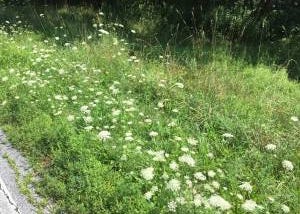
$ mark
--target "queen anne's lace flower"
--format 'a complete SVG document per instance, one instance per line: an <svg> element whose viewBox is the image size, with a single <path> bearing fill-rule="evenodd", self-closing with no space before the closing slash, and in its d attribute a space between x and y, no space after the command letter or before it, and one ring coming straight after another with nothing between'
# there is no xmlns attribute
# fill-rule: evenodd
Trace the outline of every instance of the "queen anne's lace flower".
<svg viewBox="0 0 300 214"><path fill-rule="evenodd" d="M168 208L170 212L176 212L177 205L176 201L172 201L168 203Z"/></svg>
<svg viewBox="0 0 300 214"><path fill-rule="evenodd" d="M251 200L246 200L242 205L241 207L246 211L251 212L255 211L258 207L259 209L259 207L255 201Z"/></svg>
<svg viewBox="0 0 300 214"><path fill-rule="evenodd" d="M172 161L169 165L170 168L175 171L178 170L178 164L174 161Z"/></svg>
<svg viewBox="0 0 300 214"><path fill-rule="evenodd" d="M198 143L198 141L196 139L192 138L188 138L187 141L190 145L197 145Z"/></svg>
<svg viewBox="0 0 300 214"><path fill-rule="evenodd" d="M99 139L104 140L110 139L111 137L111 135L109 131L105 130L101 131L98 135Z"/></svg>
<svg viewBox="0 0 300 214"><path fill-rule="evenodd" d="M293 122L298 122L299 120L299 118L295 116L292 116L291 119Z"/></svg>
<svg viewBox="0 0 300 214"><path fill-rule="evenodd" d="M193 202L195 206L196 207L197 207L201 206L203 202L203 198L200 194L196 194L194 197Z"/></svg>
<svg viewBox="0 0 300 214"><path fill-rule="evenodd" d="M281 206L281 210L285 213L289 213L290 212L290 208L287 206L283 204Z"/></svg>
<svg viewBox="0 0 300 214"><path fill-rule="evenodd" d="M149 167L141 170L141 175L144 179L150 181L148 180L152 180L154 177L154 169L153 167Z"/></svg>
<svg viewBox="0 0 300 214"><path fill-rule="evenodd" d="M180 162L185 163L190 166L193 167L195 166L195 161L190 155L186 154L185 154L181 156L180 155L179 160Z"/></svg>
<svg viewBox="0 0 300 214"><path fill-rule="evenodd" d="M151 191L146 192L144 195L144 197L146 200L150 200L152 198L153 194L153 192Z"/></svg>
<svg viewBox="0 0 300 214"><path fill-rule="evenodd" d="M267 144L265 147L266 150L269 151L275 151L276 149L276 145L274 144Z"/></svg>
<svg viewBox="0 0 300 214"><path fill-rule="evenodd" d="M195 179L202 181L205 181L206 180L206 176L201 172L196 172L194 175Z"/></svg>
<svg viewBox="0 0 300 214"><path fill-rule="evenodd" d="M239 188L246 191L250 193L252 192L252 188L253 188L249 182L243 182L240 186L239 184Z"/></svg>
<svg viewBox="0 0 300 214"><path fill-rule="evenodd" d="M220 196L218 195L215 195L211 196L208 200L209 204L213 207L218 208L222 210L227 210L231 208L232 207L230 203Z"/></svg>
<svg viewBox="0 0 300 214"><path fill-rule="evenodd" d="M180 185L181 187L180 181L176 179L172 179L167 183L167 187L166 188L171 190L172 191L176 191L180 190Z"/></svg>
<svg viewBox="0 0 300 214"><path fill-rule="evenodd" d="M291 171L295 168L294 167L291 161L285 160L283 162L282 160L282 165L285 170L287 171Z"/></svg>
<svg viewBox="0 0 300 214"><path fill-rule="evenodd" d="M158 133L154 131L151 131L149 134L150 137L154 137L158 136Z"/></svg>
<svg viewBox="0 0 300 214"><path fill-rule="evenodd" d="M233 138L234 136L230 133L224 133L222 136L226 138Z"/></svg>

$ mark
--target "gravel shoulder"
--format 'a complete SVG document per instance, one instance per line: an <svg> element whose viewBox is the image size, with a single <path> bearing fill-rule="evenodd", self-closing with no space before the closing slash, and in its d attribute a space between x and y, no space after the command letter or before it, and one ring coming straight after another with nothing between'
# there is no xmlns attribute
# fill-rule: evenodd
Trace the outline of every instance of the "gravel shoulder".
<svg viewBox="0 0 300 214"><path fill-rule="evenodd" d="M20 191L17 184L15 171L13 170L8 162L7 158L4 157L7 156L14 161L19 172L21 177L23 177L31 171L28 164L24 157L15 149L8 143L6 142L4 133L0 129L0 214L33 214L37 212L34 206L30 204L26 198Z"/></svg>

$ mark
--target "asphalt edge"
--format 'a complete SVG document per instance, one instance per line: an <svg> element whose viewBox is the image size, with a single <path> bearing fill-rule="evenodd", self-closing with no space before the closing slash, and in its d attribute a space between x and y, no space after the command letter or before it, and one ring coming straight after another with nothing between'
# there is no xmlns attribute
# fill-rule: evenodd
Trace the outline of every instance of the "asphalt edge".
<svg viewBox="0 0 300 214"><path fill-rule="evenodd" d="M13 199L6 186L4 182L0 176L0 187L2 191L3 191L9 202L13 207L14 205L14 210L16 210L16 212L21 214L18 208L16 203Z"/></svg>

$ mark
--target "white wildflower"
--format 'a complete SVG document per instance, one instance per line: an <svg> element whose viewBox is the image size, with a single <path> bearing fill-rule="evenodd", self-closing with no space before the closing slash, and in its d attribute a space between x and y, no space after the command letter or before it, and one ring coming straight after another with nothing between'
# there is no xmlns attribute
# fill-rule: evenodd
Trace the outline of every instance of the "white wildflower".
<svg viewBox="0 0 300 214"><path fill-rule="evenodd" d="M184 197L178 197L176 198L176 202L177 202L181 205L187 204L186 203L186 201Z"/></svg>
<svg viewBox="0 0 300 214"><path fill-rule="evenodd" d="M215 191L215 190L211 185L207 184L205 184L204 187L204 189L212 193L216 192Z"/></svg>
<svg viewBox="0 0 300 214"><path fill-rule="evenodd" d="M159 101L157 105L159 108L163 108L164 107L164 103L161 101L160 102Z"/></svg>
<svg viewBox="0 0 300 214"><path fill-rule="evenodd" d="M168 127L172 127L176 126L176 122L175 121L171 121L173 122L168 123Z"/></svg>
<svg viewBox="0 0 300 214"><path fill-rule="evenodd" d="M176 83L175 82L175 86L177 86L179 88L184 88L184 84L182 83L178 83L180 82Z"/></svg>
<svg viewBox="0 0 300 214"><path fill-rule="evenodd" d="M287 206L283 204L281 206L281 210L285 213L289 213L290 212L290 208Z"/></svg>
<svg viewBox="0 0 300 214"><path fill-rule="evenodd" d="M180 189L180 185L181 187L180 181L176 179L171 179L167 184L166 188L172 191L179 191Z"/></svg>
<svg viewBox="0 0 300 214"><path fill-rule="evenodd" d="M282 165L285 170L287 171L291 171L295 168L294 167L291 161L285 160L283 162L282 160Z"/></svg>
<svg viewBox="0 0 300 214"><path fill-rule="evenodd" d="M149 124L153 122L152 121L151 119L145 119L144 122Z"/></svg>
<svg viewBox="0 0 300 214"><path fill-rule="evenodd" d="M163 179L165 180L169 179L169 174L168 176L167 172L164 172L162 176Z"/></svg>
<svg viewBox="0 0 300 214"><path fill-rule="evenodd" d="M176 212L177 205L176 201L172 201L168 203L168 208L170 212Z"/></svg>
<svg viewBox="0 0 300 214"><path fill-rule="evenodd" d="M83 117L84 121L87 123L91 123L93 120L94 119L90 116L85 116L87 117Z"/></svg>
<svg viewBox="0 0 300 214"><path fill-rule="evenodd" d="M177 113L180 111L177 109L172 109L172 112Z"/></svg>
<svg viewBox="0 0 300 214"><path fill-rule="evenodd" d="M190 151L189 150L189 148L187 147L181 147L181 151L186 152Z"/></svg>
<svg viewBox="0 0 300 214"><path fill-rule="evenodd" d="M253 188L251 184L248 182L243 182L240 186L239 184L239 188L248 192L251 193Z"/></svg>
<svg viewBox="0 0 300 214"><path fill-rule="evenodd" d="M195 206L196 207L197 207L201 206L203 202L203 198L200 194L196 194L194 197L193 202Z"/></svg>
<svg viewBox="0 0 300 214"><path fill-rule="evenodd" d="M149 191L144 194L144 198L147 200L151 200L152 196L153 196L153 192L151 191Z"/></svg>
<svg viewBox="0 0 300 214"><path fill-rule="evenodd" d="M201 172L196 172L194 175L195 179L202 181L205 181L206 180L206 176Z"/></svg>
<svg viewBox="0 0 300 214"><path fill-rule="evenodd" d="M268 198L270 202L271 203L272 203L276 200L272 197L270 195Z"/></svg>
<svg viewBox="0 0 300 214"><path fill-rule="evenodd" d="M74 121L75 117L74 115L68 115L67 120L70 122Z"/></svg>
<svg viewBox="0 0 300 214"><path fill-rule="evenodd" d="M106 140L111 138L111 133L109 131L105 130L101 131L98 135L98 137L102 140Z"/></svg>
<svg viewBox="0 0 300 214"><path fill-rule="evenodd" d="M131 132L127 132L126 134L125 132L125 141L132 141L135 139L132 137L132 133Z"/></svg>
<svg viewBox="0 0 300 214"><path fill-rule="evenodd" d="M154 168L152 167L147 167L149 168L142 169L141 172L141 176L146 180L152 180L154 177Z"/></svg>
<svg viewBox="0 0 300 214"><path fill-rule="evenodd" d="M178 136L176 136L173 138L177 141L182 141L182 138Z"/></svg>
<svg viewBox="0 0 300 214"><path fill-rule="evenodd" d="M4 77L2 77L2 81L4 82L8 80L8 77L6 76Z"/></svg>
<svg viewBox="0 0 300 214"><path fill-rule="evenodd" d="M255 201L251 200L246 200L242 205L241 207L246 211L251 212L255 211L258 207L259 209L259 207Z"/></svg>
<svg viewBox="0 0 300 214"><path fill-rule="evenodd" d="M90 113L90 109L89 111L88 106L82 106L80 109L80 111L86 114L89 114Z"/></svg>
<svg viewBox="0 0 300 214"><path fill-rule="evenodd" d="M93 126L87 126L83 128L87 131L89 131L93 129Z"/></svg>
<svg viewBox="0 0 300 214"><path fill-rule="evenodd" d="M151 191L154 192L158 191L158 187L156 186L152 186Z"/></svg>
<svg viewBox="0 0 300 214"><path fill-rule="evenodd" d="M243 200L245 198L240 194L238 194L236 195L238 199Z"/></svg>
<svg viewBox="0 0 300 214"><path fill-rule="evenodd" d="M233 138L234 136L230 133L224 133L222 136L226 138Z"/></svg>
<svg viewBox="0 0 300 214"><path fill-rule="evenodd" d="M112 116L116 116L120 115L121 111L122 110L118 110L114 109L112 111Z"/></svg>
<svg viewBox="0 0 300 214"><path fill-rule="evenodd" d="M198 143L198 141L196 139L192 138L188 138L187 141L190 145L197 145Z"/></svg>
<svg viewBox="0 0 300 214"><path fill-rule="evenodd" d="M151 131L149 134L150 137L154 137L158 136L158 133L154 131Z"/></svg>
<svg viewBox="0 0 300 214"><path fill-rule="evenodd" d="M219 189L220 187L220 183L216 181L214 181L213 180L212 185L215 189Z"/></svg>
<svg viewBox="0 0 300 214"><path fill-rule="evenodd" d="M153 159L154 161L158 161L162 162L166 161L165 156L165 152L164 150L154 151L150 150L146 152L149 153L147 154L154 156Z"/></svg>
<svg viewBox="0 0 300 214"><path fill-rule="evenodd" d="M214 159L214 154L210 152L207 154L207 157L212 159L213 157Z"/></svg>
<svg viewBox="0 0 300 214"><path fill-rule="evenodd" d="M190 155L186 154L185 154L181 156L180 155L179 160L180 162L185 163L190 166L193 167L195 166L195 161Z"/></svg>
<svg viewBox="0 0 300 214"><path fill-rule="evenodd" d="M216 173L212 170L209 170L208 172L208 176L212 178L215 177Z"/></svg>
<svg viewBox="0 0 300 214"><path fill-rule="evenodd" d="M296 116L292 116L291 119L293 122L298 122L299 120L300 119Z"/></svg>
<svg viewBox="0 0 300 214"><path fill-rule="evenodd" d="M185 181L186 185L190 188L194 187L193 186L193 182L192 181L188 179L188 180Z"/></svg>
<svg viewBox="0 0 300 214"><path fill-rule="evenodd" d="M208 200L209 204L214 207L216 208L220 208L222 210L227 210L231 208L232 207L230 203L220 196L218 195L215 195L211 196Z"/></svg>
<svg viewBox="0 0 300 214"><path fill-rule="evenodd" d="M169 165L169 166L172 170L177 171L178 169L178 164L174 161L172 161Z"/></svg>
<svg viewBox="0 0 300 214"><path fill-rule="evenodd" d="M103 29L99 29L99 32L103 34L109 35L109 32Z"/></svg>
<svg viewBox="0 0 300 214"><path fill-rule="evenodd" d="M275 151L276 149L276 145L274 144L267 144L265 147L266 150L269 151Z"/></svg>

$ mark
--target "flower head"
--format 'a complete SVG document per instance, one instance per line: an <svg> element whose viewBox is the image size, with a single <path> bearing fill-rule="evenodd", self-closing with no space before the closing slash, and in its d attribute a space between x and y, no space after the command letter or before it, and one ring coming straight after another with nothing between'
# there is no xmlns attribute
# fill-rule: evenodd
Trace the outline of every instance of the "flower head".
<svg viewBox="0 0 300 214"><path fill-rule="evenodd" d="M105 130L101 131L98 135L99 139L104 140L110 139L111 137L111 133L109 131Z"/></svg>
<svg viewBox="0 0 300 214"><path fill-rule="evenodd" d="M218 195L215 195L211 196L208 200L209 204L214 207L217 208L221 209L222 210L227 210L231 208L232 207L230 203L220 196Z"/></svg>
<svg viewBox="0 0 300 214"><path fill-rule="evenodd" d="M292 116L291 119L293 122L298 122L299 120L300 119L296 116Z"/></svg>
<svg viewBox="0 0 300 214"><path fill-rule="evenodd" d="M172 179L167 183L167 187L166 188L172 191L176 191L180 190L180 185L181 187L180 181L176 179Z"/></svg>
<svg viewBox="0 0 300 214"><path fill-rule="evenodd" d="M180 162L185 163L190 166L193 167L195 166L195 161L190 155L186 154L185 154L181 156L180 155L179 160Z"/></svg>
<svg viewBox="0 0 300 214"><path fill-rule="evenodd" d="M233 138L234 136L230 133L224 133L222 136L226 138Z"/></svg>
<svg viewBox="0 0 300 214"><path fill-rule="evenodd" d="M275 151L276 149L276 145L274 144L267 144L265 147L266 150L269 151Z"/></svg>
<svg viewBox="0 0 300 214"><path fill-rule="evenodd" d="M168 203L168 208L170 212L176 212L177 205L176 201L172 201Z"/></svg>
<svg viewBox="0 0 300 214"><path fill-rule="evenodd" d="M258 207L259 209L259 207L255 201L251 200L246 200L242 205L242 207L245 211L252 212L256 210Z"/></svg>
<svg viewBox="0 0 300 214"><path fill-rule="evenodd" d="M149 168L142 169L141 172L141 176L146 180L152 180L154 177L154 168L152 167L147 167Z"/></svg>
<svg viewBox="0 0 300 214"><path fill-rule="evenodd" d="M240 186L239 184L239 188L246 191L250 193L252 192L252 187L250 183L248 182L243 182Z"/></svg>
<svg viewBox="0 0 300 214"><path fill-rule="evenodd" d="M281 211L282 209L283 213L289 213L290 212L290 208L287 206L283 204L281 206Z"/></svg>
<svg viewBox="0 0 300 214"><path fill-rule="evenodd" d="M149 134L150 137L154 137L158 136L158 133L154 131L151 131Z"/></svg>
<svg viewBox="0 0 300 214"><path fill-rule="evenodd" d="M196 172L194 175L195 179L202 181L205 181L206 180L206 176L201 172Z"/></svg>
<svg viewBox="0 0 300 214"><path fill-rule="evenodd" d="M285 170L287 171L291 171L295 168L294 167L291 161L285 160L283 162L282 160L282 165Z"/></svg>

